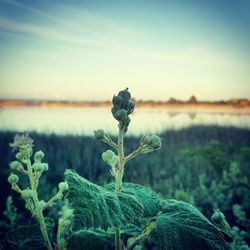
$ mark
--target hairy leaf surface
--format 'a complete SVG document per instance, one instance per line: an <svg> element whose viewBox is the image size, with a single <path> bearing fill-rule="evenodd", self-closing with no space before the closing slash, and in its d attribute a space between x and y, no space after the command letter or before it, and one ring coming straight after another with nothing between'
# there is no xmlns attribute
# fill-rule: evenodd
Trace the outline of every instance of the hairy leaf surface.
<svg viewBox="0 0 250 250"><path fill-rule="evenodd" d="M84 249L93 250L99 249L106 250L110 250L115 249L114 233L113 229L108 229L110 230L105 231L98 229L83 229L78 231L77 231L72 234L67 241L67 249L71 250L80 250ZM131 237L135 237L136 236L142 232L142 229L134 225L129 225L123 228L120 228L121 236L123 242L127 242L127 239Z"/></svg>
<svg viewBox="0 0 250 250"><path fill-rule="evenodd" d="M159 249L192 250L197 250L222 249L220 250L229 249L226 241L222 232L209 221L206 218L200 211L191 205L187 203L174 200L164 200L162 208L163 213L158 216L156 222L157 223L156 230L157 240Z"/></svg>
<svg viewBox="0 0 250 250"><path fill-rule="evenodd" d="M114 242L114 234L105 232L100 230L79 230L71 235L67 242L67 249L72 250L83 250L81 249L95 250L99 249L106 250L111 250L115 249Z"/></svg>
<svg viewBox="0 0 250 250"><path fill-rule="evenodd" d="M161 206L160 199L156 193L149 188L146 187L138 184L124 182L123 184L123 188L122 193L125 194L135 197L138 201L143 204L144 209L143 216L145 217L149 217L154 216L158 213L161 208ZM110 190L114 191L115 187L115 183L111 183L105 186L108 190Z"/></svg>
<svg viewBox="0 0 250 250"><path fill-rule="evenodd" d="M71 206L74 210L74 219L73 226L75 230L86 228L97 228L99 227L106 230L110 227L116 226L120 227L129 223L135 223L138 219L142 217L143 211L143 206L134 196L127 194L120 193L118 195L113 192L109 191L103 187L97 185L92 183L84 178L80 176L75 172L71 170L66 170L65 174L66 180L69 186L69 190L67 196Z"/></svg>
<svg viewBox="0 0 250 250"><path fill-rule="evenodd" d="M11 230L6 234L5 239L10 249L25 250L46 250L47 248L45 245L44 240L39 227L39 224L35 224L33 225L23 225ZM51 232L54 225L53 221L49 219L46 218L46 223L49 234L51 237Z"/></svg>

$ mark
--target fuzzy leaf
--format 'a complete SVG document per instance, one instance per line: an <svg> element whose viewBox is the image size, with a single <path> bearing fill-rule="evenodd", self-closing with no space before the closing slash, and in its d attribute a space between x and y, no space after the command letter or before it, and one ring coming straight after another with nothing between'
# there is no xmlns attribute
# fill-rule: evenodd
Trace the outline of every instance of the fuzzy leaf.
<svg viewBox="0 0 250 250"><path fill-rule="evenodd" d="M75 232L71 235L67 241L67 250L80 250L84 249L93 250L99 249L106 250L111 250L115 249L115 246L114 233L112 229L105 231L98 229L91 229L86 230L80 230ZM138 227L133 225L129 225L125 228L121 228L120 233L121 231L121 237L124 243L125 242L126 242L128 238L135 236L142 232L142 230Z"/></svg>
<svg viewBox="0 0 250 250"><path fill-rule="evenodd" d="M222 232L209 221L206 218L200 211L191 205L187 203L179 201L173 200L164 200L162 209L163 213L158 216L156 222L156 228L157 238L156 242L158 243L159 249L178 250L201 250L199 249L208 250L212 250L216 249L221 250L229 249L226 241Z"/></svg>
<svg viewBox="0 0 250 250"><path fill-rule="evenodd" d="M16 228L10 231L6 234L5 239L10 249L25 250L46 250L47 248L44 243L44 242L39 226L39 224L35 224L33 225L25 225L19 226ZM49 236L51 233L51 229L53 228L54 224L51 220L47 218L46 221L47 228L49 229Z"/></svg>
<svg viewBox="0 0 250 250"><path fill-rule="evenodd" d="M90 182L84 178L80 176L75 172L71 170L66 170L65 174L66 180L69 186L69 190L67 196L70 203L70 207L74 209L73 229L77 230L85 228L101 228L107 230L107 228L115 226L115 227L125 225L129 223L135 223L138 219L142 217L143 211L143 205L133 196L126 194L121 193L117 195L113 192L109 191L103 187L97 185Z"/></svg>
<svg viewBox="0 0 250 250"><path fill-rule="evenodd" d="M123 188L122 193L127 195L132 196L136 199L143 205L144 209L143 216L146 217L150 217L154 216L158 213L161 208L161 206L160 199L156 193L149 188L146 187L138 184L124 182L123 184ZM111 183L105 186L108 190L110 190L114 191L115 187L115 183Z"/></svg>
<svg viewBox="0 0 250 250"><path fill-rule="evenodd" d="M93 250L99 249L106 250L110 250L115 249L114 242L114 234L105 232L100 230L79 230L71 235L67 242L67 249L72 250L80 250L84 249Z"/></svg>

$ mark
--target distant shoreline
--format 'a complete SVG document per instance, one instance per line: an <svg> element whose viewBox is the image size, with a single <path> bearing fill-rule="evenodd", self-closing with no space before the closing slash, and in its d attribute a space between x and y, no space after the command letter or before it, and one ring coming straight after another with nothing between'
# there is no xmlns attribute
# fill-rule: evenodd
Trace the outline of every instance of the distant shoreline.
<svg viewBox="0 0 250 250"><path fill-rule="evenodd" d="M204 110L220 112L239 113L250 114L250 101L233 100L235 101L221 102L197 102L193 103L187 102L178 102L174 103L166 102L142 101L136 102L136 108L150 108L165 109L173 111L178 111L182 110L189 111ZM85 101L79 102L75 101L69 102L71 101L42 101L20 100L0 100L0 107L50 107L54 108L67 107L72 107L87 108L94 107L98 108L105 107L111 107L111 102L108 101L104 102Z"/></svg>

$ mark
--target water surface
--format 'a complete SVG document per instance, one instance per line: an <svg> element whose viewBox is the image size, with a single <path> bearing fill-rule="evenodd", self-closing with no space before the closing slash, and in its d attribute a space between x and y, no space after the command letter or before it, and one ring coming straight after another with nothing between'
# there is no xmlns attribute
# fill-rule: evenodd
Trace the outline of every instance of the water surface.
<svg viewBox="0 0 250 250"><path fill-rule="evenodd" d="M112 116L109 108L83 107L85 108L65 107L9 107L0 109L0 131L9 131L24 132L35 131L43 133L69 134L80 135L92 135L94 129L102 128L111 134L115 134L117 130L117 123ZM131 122L128 135L139 135L147 133L160 133L166 130L173 129L178 129L194 125L209 125L232 126L243 128L250 128L250 115L234 112L215 111L209 110L190 110L155 108L138 108L131 116Z"/></svg>

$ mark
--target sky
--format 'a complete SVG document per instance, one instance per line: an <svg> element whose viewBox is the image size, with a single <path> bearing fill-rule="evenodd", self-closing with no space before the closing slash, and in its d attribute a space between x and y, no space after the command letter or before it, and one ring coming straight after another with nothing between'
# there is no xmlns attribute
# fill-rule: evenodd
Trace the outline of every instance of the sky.
<svg viewBox="0 0 250 250"><path fill-rule="evenodd" d="M152 100L167 100L171 97L186 100L193 94L200 100L227 100L233 98L250 98L250 0L175 0L128 0L124 1L96 0L71 0L0 0L0 98L78 100L107 100L120 90L128 87L135 99Z"/></svg>

